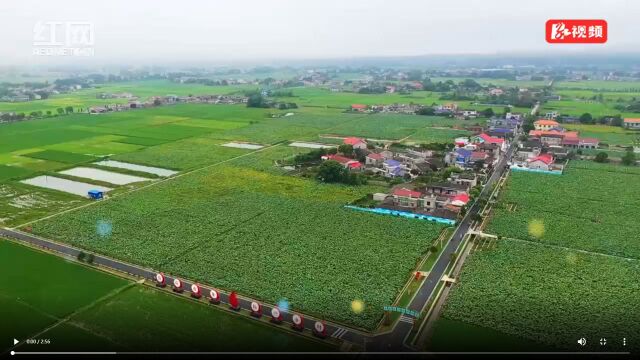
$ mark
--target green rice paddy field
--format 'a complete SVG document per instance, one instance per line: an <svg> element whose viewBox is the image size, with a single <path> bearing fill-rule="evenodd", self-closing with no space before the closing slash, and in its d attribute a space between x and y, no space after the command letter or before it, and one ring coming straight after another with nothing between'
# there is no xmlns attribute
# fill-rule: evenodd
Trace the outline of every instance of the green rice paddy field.
<svg viewBox="0 0 640 360"><path fill-rule="evenodd" d="M4 276L0 288L0 313L3 319L3 325L0 329L0 354L12 347L14 338L23 342L30 338L50 340L50 344L31 345L20 343L15 351L222 351L227 351L242 348L248 351L321 351L332 350L331 345L268 327L252 320L228 314L224 311L147 287L82 265L5 240L0 239L0 270Z"/></svg>
<svg viewBox="0 0 640 360"><path fill-rule="evenodd" d="M231 141L245 141L269 146L284 141L301 141L330 142L338 139L326 139L323 135L378 137L397 141L403 139L407 142L448 142L467 132L456 129L465 125L464 121L438 117L352 114L336 109L308 107L296 110L294 116L271 118L269 109L254 109L239 105L220 105L189 104L96 115L80 114L0 125L0 182L4 196L0 196L0 209L5 210L0 218L0 222L6 225L17 225L37 218L48 212L67 209L65 200L76 205L84 199L38 188L32 188L33 194L24 193L20 180L40 175L53 175L58 171L81 164L86 165L105 157L127 162L185 171L246 155L249 150L220 146ZM273 171L272 161L286 159L309 150L302 148L281 148L270 158L262 153L262 170ZM32 198L17 205L16 196ZM118 187L115 192L124 191Z"/></svg>
<svg viewBox="0 0 640 360"><path fill-rule="evenodd" d="M57 108L71 106L77 111L88 107L122 103L128 103L128 99L99 99L95 96L100 93L120 93L129 92L143 101L152 96L176 95L180 96L206 94L229 94L239 92L245 89L252 89L256 87L247 85L237 86L208 86L196 84L180 84L165 80L147 80L131 82L104 84L94 88L80 90L70 93L52 95L48 99L24 102L0 102L0 112L13 112L18 113L23 112L27 114L33 111L49 111L57 115Z"/></svg>

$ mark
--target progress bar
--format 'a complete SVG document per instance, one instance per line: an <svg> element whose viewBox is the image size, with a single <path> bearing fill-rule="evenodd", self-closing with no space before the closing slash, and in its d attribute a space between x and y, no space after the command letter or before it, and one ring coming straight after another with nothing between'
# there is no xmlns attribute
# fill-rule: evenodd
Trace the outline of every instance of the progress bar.
<svg viewBox="0 0 640 360"><path fill-rule="evenodd" d="M491 355L537 355L535 354L547 355L631 355L631 352L599 352L575 351L573 352L323 352L320 354L336 354L347 355L351 354L355 355L360 354L392 354L415 355ZM10 351L11 355L129 355L138 354L143 355L157 354L194 355L217 354L274 354L318 354L318 352L71 352L22 352Z"/></svg>

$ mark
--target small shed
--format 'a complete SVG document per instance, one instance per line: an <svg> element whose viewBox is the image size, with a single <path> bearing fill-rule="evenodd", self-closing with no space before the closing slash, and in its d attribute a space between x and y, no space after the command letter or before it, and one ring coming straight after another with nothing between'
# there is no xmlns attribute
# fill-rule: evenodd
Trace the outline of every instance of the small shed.
<svg viewBox="0 0 640 360"><path fill-rule="evenodd" d="M89 198L96 200L103 199L104 195L104 192L100 190L90 190L88 193Z"/></svg>

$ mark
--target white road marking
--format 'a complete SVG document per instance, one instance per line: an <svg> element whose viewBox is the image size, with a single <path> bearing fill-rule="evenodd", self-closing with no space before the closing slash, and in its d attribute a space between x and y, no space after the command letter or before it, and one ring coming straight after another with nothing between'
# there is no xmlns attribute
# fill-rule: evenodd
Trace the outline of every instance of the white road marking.
<svg viewBox="0 0 640 360"><path fill-rule="evenodd" d="M342 328L337 328L333 334L331 336L339 339L340 338L346 333L347 333L347 330Z"/></svg>

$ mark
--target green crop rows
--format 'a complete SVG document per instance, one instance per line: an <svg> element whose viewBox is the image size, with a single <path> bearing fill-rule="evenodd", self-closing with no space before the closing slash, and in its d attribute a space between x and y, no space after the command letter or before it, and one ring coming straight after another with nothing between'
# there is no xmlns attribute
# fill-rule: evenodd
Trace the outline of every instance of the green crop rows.
<svg viewBox="0 0 640 360"><path fill-rule="evenodd" d="M637 305L640 301L640 262L543 246L537 244L512 240L500 240L497 249L475 253L468 259L459 280L459 284L454 287L445 306L444 317L498 330L505 333L525 338L558 348L575 349L577 339L585 336L588 340L586 350L599 350L597 339L604 337L610 340L606 350L622 350L621 338L640 333L640 314L637 310ZM640 344L630 344L637 349Z"/></svg>
<svg viewBox="0 0 640 360"><path fill-rule="evenodd" d="M60 151L52 150L47 150L38 152L30 153L24 155L33 158L71 164L81 163L96 160L96 157L82 154L72 153Z"/></svg>
<svg viewBox="0 0 640 360"><path fill-rule="evenodd" d="M417 260L443 228L438 224L353 212L342 205L371 192L377 192L379 188L325 185L294 177L275 175L246 168L222 165L201 171L116 199L34 224L33 232L105 254L273 302L286 298L294 309L365 328L373 328L382 316L382 307L391 303ZM107 221L114 227L111 236L101 237L96 231L96 224ZM363 300L367 307L362 314L354 314L349 306L353 300ZM256 159L258 167L264 160ZM246 160L237 165L247 166Z"/></svg>
<svg viewBox="0 0 640 360"><path fill-rule="evenodd" d="M640 199L637 195L640 182L640 175L629 168L612 165L590 165L586 162L572 162L563 176L554 176L524 173L512 173L507 188L489 226L488 231L502 236L521 239L626 257L640 258L640 242L633 240L638 238L640 228L635 215L640 205ZM530 233L530 225L541 224L540 233Z"/></svg>

